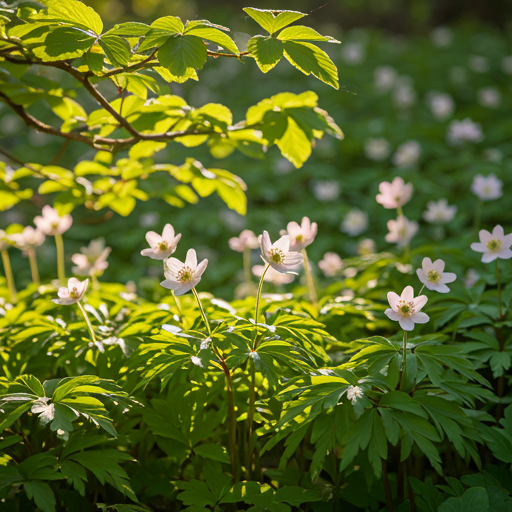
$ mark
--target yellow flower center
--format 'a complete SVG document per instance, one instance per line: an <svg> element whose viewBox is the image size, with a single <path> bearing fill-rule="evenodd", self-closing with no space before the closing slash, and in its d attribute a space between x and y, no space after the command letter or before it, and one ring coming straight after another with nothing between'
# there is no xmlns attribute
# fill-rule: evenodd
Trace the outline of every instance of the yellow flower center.
<svg viewBox="0 0 512 512"><path fill-rule="evenodd" d="M489 240L487 244L487 248L492 252L497 252L501 251L502 247L502 243L501 240L497 239L491 239L493 240Z"/></svg>
<svg viewBox="0 0 512 512"><path fill-rule="evenodd" d="M439 281L441 277L440 273L436 270L430 270L427 275L428 281L433 283L437 283Z"/></svg>
<svg viewBox="0 0 512 512"><path fill-rule="evenodd" d="M269 252L270 254L270 258L271 262L278 264L279 264L283 263L285 258L285 254L281 249L277 248L271 248Z"/></svg>
<svg viewBox="0 0 512 512"><path fill-rule="evenodd" d="M75 299L75 298L79 298L79 293L76 287L73 287L69 294L71 299L72 298Z"/></svg>
<svg viewBox="0 0 512 512"><path fill-rule="evenodd" d="M296 244L297 243L302 243L303 239L303 235L301 234L300 234L295 237Z"/></svg>
<svg viewBox="0 0 512 512"><path fill-rule="evenodd" d="M161 241L158 245L157 243L157 248L161 251L166 251L168 248L168 243L165 241Z"/></svg>
<svg viewBox="0 0 512 512"><path fill-rule="evenodd" d="M400 300L397 305L397 309L400 314L405 317L411 316L415 314L414 302L407 302L403 300Z"/></svg>
<svg viewBox="0 0 512 512"><path fill-rule="evenodd" d="M178 281L183 282L189 282L193 275L193 271L190 267L186 266L183 266L177 274L177 277Z"/></svg>

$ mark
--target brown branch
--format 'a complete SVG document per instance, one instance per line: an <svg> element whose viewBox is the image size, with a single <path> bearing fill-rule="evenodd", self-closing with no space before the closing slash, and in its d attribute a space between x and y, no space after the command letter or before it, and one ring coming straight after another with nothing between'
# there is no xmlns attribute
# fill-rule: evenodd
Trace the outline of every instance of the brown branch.
<svg viewBox="0 0 512 512"><path fill-rule="evenodd" d="M126 67L115 68L101 75L96 75L90 71L83 74L87 78L92 77L96 77L99 79L109 78L109 77L128 72L133 72L142 69L154 59L158 50L157 48L154 52L145 59L139 62Z"/></svg>

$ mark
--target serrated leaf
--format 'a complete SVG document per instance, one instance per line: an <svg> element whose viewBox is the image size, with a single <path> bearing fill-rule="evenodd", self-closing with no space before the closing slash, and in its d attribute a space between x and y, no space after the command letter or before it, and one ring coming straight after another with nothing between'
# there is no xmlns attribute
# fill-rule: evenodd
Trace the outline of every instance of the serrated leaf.
<svg viewBox="0 0 512 512"><path fill-rule="evenodd" d="M207 57L207 50L205 45L201 39L195 36L183 35L185 36L174 36L169 38L162 46L158 52L158 59L161 65L170 71L174 76L185 76L190 68L201 69L206 61Z"/></svg>
<svg viewBox="0 0 512 512"><path fill-rule="evenodd" d="M43 512L55 512L56 508L56 498L50 486L44 482L36 480L24 482L23 486L28 498L33 500L38 508Z"/></svg>
<svg viewBox="0 0 512 512"><path fill-rule="evenodd" d="M45 39L44 45L33 49L35 55L45 61L72 59L82 56L94 44L94 37L78 29L70 27L57 27L50 32Z"/></svg>
<svg viewBox="0 0 512 512"><path fill-rule="evenodd" d="M223 48L233 53L238 55L239 51L234 41L230 37L219 30L215 28L209 27L199 27L188 29L188 25L184 33L188 35L193 35L198 37L204 40L214 43Z"/></svg>
<svg viewBox="0 0 512 512"><path fill-rule="evenodd" d="M283 55L283 43L274 38L259 35L252 38L248 41L247 49L255 59L258 66L263 73L267 73L270 70L279 62Z"/></svg>
<svg viewBox="0 0 512 512"><path fill-rule="evenodd" d="M120 36L125 37L138 37L146 35L149 30L150 30L150 26L143 23L137 22L127 22L125 23L117 24L104 35L111 34Z"/></svg>
<svg viewBox="0 0 512 512"><path fill-rule="evenodd" d="M85 55L85 60L90 70L95 74L101 74L103 67L104 55L88 51Z"/></svg>
<svg viewBox="0 0 512 512"><path fill-rule="evenodd" d="M323 41L340 44L340 42L333 38L329 36L323 36L310 27L302 26L294 26L292 27L288 27L284 29L279 33L278 38L279 40L286 41L292 40L293 41Z"/></svg>
<svg viewBox="0 0 512 512"><path fill-rule="evenodd" d="M244 8L243 10L261 26L271 34L299 19L304 18L306 14L295 11L280 11L251 8Z"/></svg>
<svg viewBox="0 0 512 512"><path fill-rule="evenodd" d="M293 118L288 117L288 123L284 135L276 142L283 156L289 160L296 168L300 168L309 157L311 154L311 143L306 135Z"/></svg>
<svg viewBox="0 0 512 512"><path fill-rule="evenodd" d="M126 40L116 35L105 35L100 38L98 42L101 47L112 64L123 67L127 65L131 57L130 46Z"/></svg>

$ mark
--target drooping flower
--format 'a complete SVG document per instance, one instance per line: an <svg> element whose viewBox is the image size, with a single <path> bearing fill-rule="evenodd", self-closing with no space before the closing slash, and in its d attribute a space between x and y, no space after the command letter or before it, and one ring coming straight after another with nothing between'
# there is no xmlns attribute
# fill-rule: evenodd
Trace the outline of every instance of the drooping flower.
<svg viewBox="0 0 512 512"><path fill-rule="evenodd" d="M417 141L411 140L400 145L397 150L392 157L392 161L395 166L402 168L410 167L416 165L420 156L421 150L420 144Z"/></svg>
<svg viewBox="0 0 512 512"><path fill-rule="evenodd" d="M45 234L41 231L39 229L35 229L31 226L26 226L21 233L15 233L8 236L10 240L15 243L16 247L21 250L26 251L34 248L41 245L45 239Z"/></svg>
<svg viewBox="0 0 512 512"><path fill-rule="evenodd" d="M408 245L410 241L417 232L418 230L418 224L414 221L409 221L405 216L401 216L394 220L388 220L387 225L389 232L385 237L385 240L390 243L395 243L402 247Z"/></svg>
<svg viewBox="0 0 512 512"><path fill-rule="evenodd" d="M467 142L476 143L481 142L484 137L480 124L473 122L470 118L466 118L463 120L453 120L448 127L447 137L447 141L454 146L459 146Z"/></svg>
<svg viewBox="0 0 512 512"><path fill-rule="evenodd" d="M170 258L164 261L164 274L167 279L159 284L166 289L174 290L175 295L179 296L185 294L199 283L208 263L207 259L202 260L198 265L196 251L193 249L189 249L184 263L175 258Z"/></svg>
<svg viewBox="0 0 512 512"><path fill-rule="evenodd" d="M276 285L287 284L292 282L295 278L295 274L287 274L279 272L270 267L265 274L264 281L269 282ZM252 268L252 272L256 277L261 278L266 266L262 265L254 265Z"/></svg>
<svg viewBox="0 0 512 512"><path fill-rule="evenodd" d="M259 244L258 239L252 230L243 230L238 237L231 237L228 243L230 248L235 251L240 252L244 252L245 248L254 249L258 248Z"/></svg>
<svg viewBox="0 0 512 512"><path fill-rule="evenodd" d="M287 233L290 239L290 251L299 251L308 246L314 241L317 233L317 223L315 222L311 223L309 217L303 217L301 225L294 221L288 223L287 228Z"/></svg>
<svg viewBox="0 0 512 512"><path fill-rule="evenodd" d="M429 201L427 205L427 210L423 213L423 217L427 222L435 224L444 224L450 222L454 217L457 211L457 206L453 205L449 205L446 199L443 198L436 202L434 201Z"/></svg>
<svg viewBox="0 0 512 512"><path fill-rule="evenodd" d="M505 235L502 226L496 225L491 233L486 230L480 230L479 235L480 243L471 243L471 249L477 252L483 253L481 261L484 263L489 263L499 258L502 259L508 259L512 258L512 252L511 248L512 244L512 234Z"/></svg>
<svg viewBox="0 0 512 512"><path fill-rule="evenodd" d="M332 277L336 275L343 267L343 262L340 256L333 252L328 252L324 254L323 259L318 262L318 265L326 277Z"/></svg>
<svg viewBox="0 0 512 512"><path fill-rule="evenodd" d="M340 229L344 232L351 236L356 236L360 234L366 230L368 226L368 214L356 208L354 208L348 212L341 224Z"/></svg>
<svg viewBox="0 0 512 512"><path fill-rule="evenodd" d="M352 385L348 388L347 393L347 399L351 401L352 405L356 403L358 399L364 396L364 392L362 388L358 386L352 386Z"/></svg>
<svg viewBox="0 0 512 512"><path fill-rule="evenodd" d="M435 119L439 121L443 121L452 115L455 109L455 104L452 97L448 94L433 91L427 94L426 101Z"/></svg>
<svg viewBox="0 0 512 512"><path fill-rule="evenodd" d="M264 231L262 235L259 236L259 241L261 249L261 256L269 265L279 272L286 273L293 272L299 268L303 261L302 253L290 250L290 236L287 235L283 236L272 245L268 232Z"/></svg>
<svg viewBox="0 0 512 512"><path fill-rule="evenodd" d="M381 137L382 138L370 138L365 141L364 150L365 156L369 159L375 161L382 161L386 159L389 155L391 151L391 147L389 143L386 139Z"/></svg>
<svg viewBox="0 0 512 512"><path fill-rule="evenodd" d="M181 234L175 235L174 227L170 224L166 224L164 228L161 236L153 231L146 232L146 239L150 247L141 251L141 254L157 260L164 260L174 253L178 243L181 238Z"/></svg>
<svg viewBox="0 0 512 512"><path fill-rule="evenodd" d="M72 256L72 261L76 266L72 268L73 273L83 276L87 275L92 276L99 276L108 268L109 264L106 260L111 251L111 248L105 247L105 243L103 239L97 239L91 241L87 247L81 247L81 253L77 253Z"/></svg>
<svg viewBox="0 0 512 512"><path fill-rule="evenodd" d="M502 190L503 182L497 178L495 174L492 173L485 177L479 174L475 176L471 185L471 191L476 195L483 201L490 200L494 200L500 198L502 195Z"/></svg>
<svg viewBox="0 0 512 512"><path fill-rule="evenodd" d="M429 322L429 316L423 312L420 311L429 299L423 294L415 298L414 291L412 286L407 286L400 296L394 292L388 292L387 297L391 307L386 309L385 313L391 320L399 322L401 328L407 331L413 330L416 323L421 324Z"/></svg>
<svg viewBox="0 0 512 512"><path fill-rule="evenodd" d="M59 288L58 293L59 299L51 299L54 303L62 305L68 305L73 304L79 302L82 298L88 286L89 280L90 279L86 279L82 282L75 278L70 278L68 281L67 287L63 287Z"/></svg>
<svg viewBox="0 0 512 512"><path fill-rule="evenodd" d="M413 186L411 183L405 184L404 180L400 177L396 177L391 183L387 182L381 182L379 185L379 190L380 192L376 197L377 202L388 209L394 209L405 205L411 197L413 190Z"/></svg>
<svg viewBox="0 0 512 512"><path fill-rule="evenodd" d="M445 264L444 260L438 259L434 262L429 258L425 257L422 262L422 268L415 270L420 281L425 285L427 289L439 292L440 293L448 293L450 290L447 284L455 281L457 277L455 273L444 272Z"/></svg>
<svg viewBox="0 0 512 512"><path fill-rule="evenodd" d="M61 235L71 227L73 221L71 215L67 214L61 217L57 211L57 210L48 205L45 205L42 210L42 216L37 216L34 218L34 222L38 229L47 235L54 236L56 233Z"/></svg>

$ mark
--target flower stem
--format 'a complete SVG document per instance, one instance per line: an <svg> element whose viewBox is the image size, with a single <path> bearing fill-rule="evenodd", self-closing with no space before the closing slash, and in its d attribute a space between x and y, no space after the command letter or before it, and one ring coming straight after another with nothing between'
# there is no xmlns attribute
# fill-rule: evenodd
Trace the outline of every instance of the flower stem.
<svg viewBox="0 0 512 512"><path fill-rule="evenodd" d="M192 290L197 302L204 322L208 332L208 334L211 338L212 332L205 312L203 308L202 304L195 288L193 286Z"/></svg>
<svg viewBox="0 0 512 512"><path fill-rule="evenodd" d="M258 326L259 306L262 289L264 278L266 273L271 265L267 264L261 276L259 284L256 298L255 315L255 335L253 343L252 351L255 351L257 347L258 335Z"/></svg>
<svg viewBox="0 0 512 512"><path fill-rule="evenodd" d="M496 259L496 266L497 280L498 300L498 315L499 313L498 319L502 319L502 310L501 289L501 283L499 265L498 261L500 260Z"/></svg>
<svg viewBox="0 0 512 512"><path fill-rule="evenodd" d="M64 246L63 242L62 235L58 233L54 234L57 252L58 276L58 278L61 286L65 286L65 273L64 250Z"/></svg>
<svg viewBox="0 0 512 512"><path fill-rule="evenodd" d="M406 368L407 336L407 331L404 330L403 339L403 358L402 367L400 371L398 387L399 390L402 390L403 385L404 381L406 378Z"/></svg>
<svg viewBox="0 0 512 512"><path fill-rule="evenodd" d="M250 267L251 259L251 249L248 247L244 247L243 256L243 262L244 272L245 282L247 283L251 283L252 279L251 272L251 265Z"/></svg>
<svg viewBox="0 0 512 512"><path fill-rule="evenodd" d="M404 216L402 207L401 206L397 206L397 213L398 217L402 217Z"/></svg>
<svg viewBox="0 0 512 512"><path fill-rule="evenodd" d="M80 302L81 301L77 302L77 303L83 315L89 329L92 339L93 343L96 344L96 340L93 328L88 316L84 308Z"/></svg>
<svg viewBox="0 0 512 512"><path fill-rule="evenodd" d="M35 250L33 248L29 248L27 252L28 254L31 272L33 284L34 283L39 286L40 282L40 281L37 262Z"/></svg>
<svg viewBox="0 0 512 512"><path fill-rule="evenodd" d="M251 480L251 474L254 448L253 431L254 416L255 412L256 391L255 364L251 358L250 365L250 375L251 379L249 388L250 392L249 399L249 403L247 421L247 427L248 435L247 442L246 465L246 476L247 480Z"/></svg>
<svg viewBox="0 0 512 512"><path fill-rule="evenodd" d="M7 283L8 291L9 289L10 302L13 303L16 301L16 292L12 270L7 248L1 251L1 252L4 269L5 274Z"/></svg>
<svg viewBox="0 0 512 512"><path fill-rule="evenodd" d="M308 286L308 290L309 298L312 303L316 308L318 305L317 297L310 265L306 250L304 247L302 251L304 267Z"/></svg>
<svg viewBox="0 0 512 512"><path fill-rule="evenodd" d="M93 290L97 290L100 288L98 279L96 274L92 272L91 276L92 284L92 288Z"/></svg>
<svg viewBox="0 0 512 512"><path fill-rule="evenodd" d="M426 286L424 283L418 294L418 296L422 294L421 293L425 287Z"/></svg>
<svg viewBox="0 0 512 512"><path fill-rule="evenodd" d="M178 311L178 315L180 319L181 321L182 319L182 315L181 306L179 300L175 294L173 289L171 292L171 293Z"/></svg>

